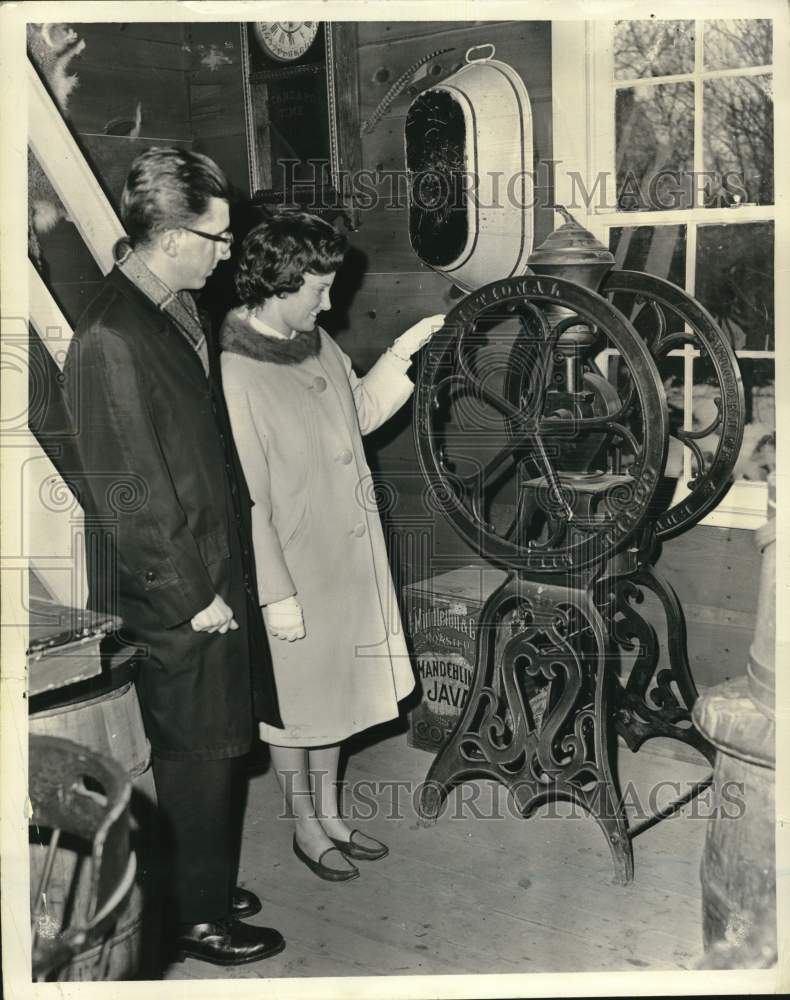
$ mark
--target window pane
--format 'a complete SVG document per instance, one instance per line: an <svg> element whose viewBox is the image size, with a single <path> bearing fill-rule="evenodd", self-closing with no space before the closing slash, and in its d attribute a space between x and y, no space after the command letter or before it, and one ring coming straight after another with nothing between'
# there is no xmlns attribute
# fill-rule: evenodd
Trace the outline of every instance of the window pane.
<svg viewBox="0 0 790 1000"><path fill-rule="evenodd" d="M775 467L775 447L776 431L774 377L774 362L770 360L739 359L745 393L746 419L743 443L734 474L736 479L763 480Z"/></svg>
<svg viewBox="0 0 790 1000"><path fill-rule="evenodd" d="M686 227L681 225L667 225L665 226L611 227L609 235L609 247L615 257L617 266L622 269L641 271L669 280L683 288L685 283Z"/></svg>
<svg viewBox="0 0 790 1000"><path fill-rule="evenodd" d="M745 408L745 425L742 445L733 473L734 479L763 480L775 467L775 427L774 360L738 359L744 388ZM721 388L716 377L714 367L709 357L703 356L694 361L693 408L693 430L712 428L711 433L695 440L706 468L709 464L720 442L721 434L716 400L721 397ZM691 451L691 470L693 476L698 464L697 456ZM673 410L670 402L670 419Z"/></svg>
<svg viewBox="0 0 790 1000"><path fill-rule="evenodd" d="M754 66L770 65L772 61L772 22L767 19L734 19L704 21L704 60L706 69L730 69Z"/></svg>
<svg viewBox="0 0 790 1000"><path fill-rule="evenodd" d="M615 22L614 45L615 79L631 79L691 72L694 67L694 22L690 20L678 21L624 20Z"/></svg>
<svg viewBox="0 0 790 1000"><path fill-rule="evenodd" d="M741 200L759 204L772 204L774 199L773 182L773 112L772 75L763 75L722 78L705 81L703 95L704 149L704 167L706 171L714 171L718 176L731 175L724 187L731 191L741 187Z"/></svg>
<svg viewBox="0 0 790 1000"><path fill-rule="evenodd" d="M609 247L615 257L617 265L621 269L645 272L668 280L681 287L685 287L686 227L678 225L667 226L613 227L609 234ZM632 322L649 344L659 331L661 320L654 310L632 294L620 293L612 297L613 304ZM664 313L667 331L676 332L683 329L683 322L677 315Z"/></svg>
<svg viewBox="0 0 790 1000"><path fill-rule="evenodd" d="M772 221L740 224L702 225L697 229L696 296L720 324L736 350L774 350L774 227Z"/></svg>
<svg viewBox="0 0 790 1000"><path fill-rule="evenodd" d="M616 94L615 119L618 207L622 211L675 209L691 206L694 141L694 85L690 81L676 84L648 85L618 90Z"/></svg>

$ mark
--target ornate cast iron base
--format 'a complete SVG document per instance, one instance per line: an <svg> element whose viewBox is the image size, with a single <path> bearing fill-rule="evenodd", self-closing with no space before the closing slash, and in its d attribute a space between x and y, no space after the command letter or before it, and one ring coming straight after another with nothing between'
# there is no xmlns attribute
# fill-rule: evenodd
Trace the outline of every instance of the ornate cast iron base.
<svg viewBox="0 0 790 1000"><path fill-rule="evenodd" d="M713 765L716 751L692 723L692 708L698 696L687 657L686 624L682 608L673 587L658 574L652 566L642 564L636 570L621 575L609 574L596 585L597 603L614 647L636 656L626 682L617 684L614 696L613 713L617 732L634 753L650 738L667 737L685 743L699 752ZM644 603L645 591L650 591L660 599L666 622L668 663L660 662L660 645L656 630L639 613L634 606Z"/></svg>
<svg viewBox="0 0 790 1000"><path fill-rule="evenodd" d="M496 779L507 787L522 815L527 816L548 801L567 800L580 806L596 819L608 841L618 882L625 883L633 879L633 856L625 816L610 762L610 672L605 669L608 642L604 620L592 601L588 578L581 588L529 581L514 574L488 599L480 618L477 646L477 667L465 708L456 728L428 771L418 810L424 819L435 820L451 788L476 776Z"/></svg>
<svg viewBox="0 0 790 1000"><path fill-rule="evenodd" d="M674 811L709 785L709 779L699 783L683 798L629 829L612 759L616 735L621 735L634 753L650 738L660 736L682 741L713 761L715 750L693 725L690 711L698 696L687 661L685 619L674 590L650 567L642 566L618 576L611 573L591 586L589 578L578 588L532 581L514 574L488 600L480 616L476 655L477 667L464 711L452 735L432 763L417 808L422 818L435 822L452 787L473 778L493 778L506 786L519 812L526 817L546 802L564 800L580 805L598 822L609 844L617 880L623 885L633 879L632 837ZM643 602L645 589L659 597L667 620L669 665L659 666L659 643L655 630L631 605ZM618 678L622 649L637 655L625 682Z"/></svg>

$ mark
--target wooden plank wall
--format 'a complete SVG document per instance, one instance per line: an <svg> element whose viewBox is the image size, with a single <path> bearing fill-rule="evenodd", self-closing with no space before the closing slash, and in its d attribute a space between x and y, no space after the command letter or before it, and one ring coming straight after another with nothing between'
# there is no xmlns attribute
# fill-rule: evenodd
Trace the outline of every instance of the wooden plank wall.
<svg viewBox="0 0 790 1000"><path fill-rule="evenodd" d="M222 167L232 184L242 196L249 196L249 183L243 96L240 24L233 22L218 23L196 23L188 26L190 57L188 82L193 148L215 159Z"/></svg>
<svg viewBox="0 0 790 1000"><path fill-rule="evenodd" d="M749 648L754 636L761 560L753 531L698 525L686 534L665 544L657 569L677 590L687 620L689 659L696 682L703 687L713 685L745 673Z"/></svg>

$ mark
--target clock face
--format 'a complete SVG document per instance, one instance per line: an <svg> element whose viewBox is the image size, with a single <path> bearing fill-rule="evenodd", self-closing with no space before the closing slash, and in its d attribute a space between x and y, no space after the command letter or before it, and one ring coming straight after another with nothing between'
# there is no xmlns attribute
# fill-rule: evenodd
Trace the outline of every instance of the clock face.
<svg viewBox="0 0 790 1000"><path fill-rule="evenodd" d="M316 21L305 21L303 22L258 22L254 23L255 34L264 52L270 57L281 62L288 62L298 59L310 48L318 33L320 22Z"/></svg>

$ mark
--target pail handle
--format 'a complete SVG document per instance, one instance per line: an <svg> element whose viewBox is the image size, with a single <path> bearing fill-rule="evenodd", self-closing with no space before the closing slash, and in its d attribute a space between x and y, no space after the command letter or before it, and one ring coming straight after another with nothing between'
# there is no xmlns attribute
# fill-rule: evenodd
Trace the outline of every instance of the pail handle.
<svg viewBox="0 0 790 1000"><path fill-rule="evenodd" d="M494 45L490 43L483 43L483 44L471 47L466 51L465 59L467 63L480 62L485 62L494 58L496 50ZM470 54L482 50L490 50L488 55L473 58Z"/></svg>

